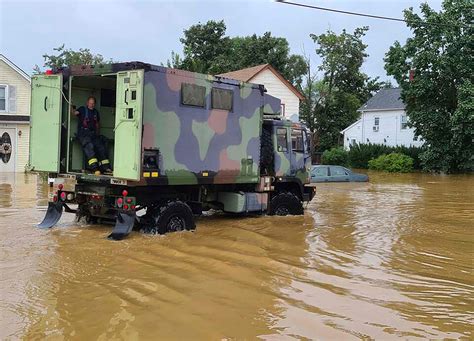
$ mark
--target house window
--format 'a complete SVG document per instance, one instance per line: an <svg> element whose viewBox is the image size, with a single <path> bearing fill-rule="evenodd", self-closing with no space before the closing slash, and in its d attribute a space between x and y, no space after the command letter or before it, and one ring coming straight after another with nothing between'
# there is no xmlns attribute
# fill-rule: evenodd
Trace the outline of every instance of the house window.
<svg viewBox="0 0 474 341"><path fill-rule="evenodd" d="M200 86L193 84L186 83L182 83L181 90L181 104L186 105L204 108L205 106L205 101L206 89L204 86Z"/></svg>
<svg viewBox="0 0 474 341"><path fill-rule="evenodd" d="M407 129L408 124L407 121L407 116L405 115L401 115L401 128L402 130Z"/></svg>
<svg viewBox="0 0 474 341"><path fill-rule="evenodd" d="M291 130L292 146L292 150L295 152L302 152L304 151L304 147L303 132L301 129L293 129Z"/></svg>
<svg viewBox="0 0 474 341"><path fill-rule="evenodd" d="M285 104L283 103L281 103L281 116L285 116Z"/></svg>
<svg viewBox="0 0 474 341"><path fill-rule="evenodd" d="M232 90L216 88L212 88L211 100L213 109L219 109L223 110L232 111L233 105L233 92Z"/></svg>
<svg viewBox="0 0 474 341"><path fill-rule="evenodd" d="M379 130L379 126L380 118L378 117L374 117L374 123L373 130L374 132L378 132Z"/></svg>
<svg viewBox="0 0 474 341"><path fill-rule="evenodd" d="M7 86L5 85L0 85L0 112L6 112L7 110Z"/></svg>
<svg viewBox="0 0 474 341"><path fill-rule="evenodd" d="M356 139L352 138L350 141L350 146L352 146L356 145Z"/></svg>
<svg viewBox="0 0 474 341"><path fill-rule="evenodd" d="M277 150L280 152L286 152L288 149L287 130L286 128L277 128L276 132L277 140Z"/></svg>

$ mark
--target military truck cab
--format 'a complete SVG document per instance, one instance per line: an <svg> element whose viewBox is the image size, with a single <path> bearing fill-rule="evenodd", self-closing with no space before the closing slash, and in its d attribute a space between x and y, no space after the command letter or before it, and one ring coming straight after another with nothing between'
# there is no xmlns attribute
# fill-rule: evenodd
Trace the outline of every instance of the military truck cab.
<svg viewBox="0 0 474 341"><path fill-rule="evenodd" d="M128 235L134 226L146 232L161 233L194 228L194 216L209 208L231 213L264 213L280 215L303 213L302 202L312 199L313 189L304 185L309 183L310 154L307 130L303 125L281 119L279 99L269 96L262 85L240 82L235 80L162 67L139 62L90 66L80 65L54 71L48 74L32 76L30 170L51 173L55 178L55 192L41 227L50 227L57 223L63 211L76 213L78 219L84 217L88 222L114 220L116 225L110 238L120 239ZM100 114L100 133L106 140L113 174L97 176L86 171L87 161L77 137L78 122L71 109L85 104L87 98L92 95L97 99L96 107Z"/></svg>

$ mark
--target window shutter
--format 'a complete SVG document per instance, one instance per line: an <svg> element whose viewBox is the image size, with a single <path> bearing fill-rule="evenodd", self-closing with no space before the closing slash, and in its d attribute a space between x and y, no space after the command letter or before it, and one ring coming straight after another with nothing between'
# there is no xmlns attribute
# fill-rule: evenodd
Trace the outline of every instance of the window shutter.
<svg viewBox="0 0 474 341"><path fill-rule="evenodd" d="M8 108L10 113L16 113L17 109L16 87L14 86L9 86L8 88L9 100L9 104Z"/></svg>

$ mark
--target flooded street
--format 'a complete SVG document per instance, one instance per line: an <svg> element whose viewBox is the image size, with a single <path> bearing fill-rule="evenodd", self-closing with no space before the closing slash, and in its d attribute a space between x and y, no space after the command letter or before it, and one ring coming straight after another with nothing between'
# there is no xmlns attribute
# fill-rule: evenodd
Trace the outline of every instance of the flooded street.
<svg viewBox="0 0 474 341"><path fill-rule="evenodd" d="M237 217L215 214L199 218L196 232L177 233L161 236L150 236L135 232L127 240L116 242L106 240L112 226L90 226L75 223L72 215L64 214L59 226L47 231L34 228L44 215L49 187L38 182L35 175L0 175L0 339L154 339L276 339L301 338L342 339L373 338L377 339L412 338L471 338L474 309L474 176L439 176L422 174L392 175L370 173L370 184L318 184L316 197L308 206L304 217Z"/></svg>

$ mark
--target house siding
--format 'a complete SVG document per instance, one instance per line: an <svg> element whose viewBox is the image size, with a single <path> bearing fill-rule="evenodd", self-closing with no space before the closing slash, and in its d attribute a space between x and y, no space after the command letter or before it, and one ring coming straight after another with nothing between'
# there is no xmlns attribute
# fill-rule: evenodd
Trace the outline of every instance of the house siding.
<svg viewBox="0 0 474 341"><path fill-rule="evenodd" d="M0 60L0 84L10 86L14 86L16 89L16 111L11 113L9 106L7 105L7 112L1 112L2 115L10 115L14 116L19 115L30 115L30 99L31 93L30 86L30 82L24 77L2 60ZM29 122L20 123L14 122L14 118L12 122L4 121L0 123L0 136L3 134L2 129L6 129L10 132L14 131L14 136L9 136L13 141L13 155L15 166L15 172L24 172L29 158Z"/></svg>
<svg viewBox="0 0 474 341"><path fill-rule="evenodd" d="M399 145L408 146L421 146L424 142L420 139L415 140L414 129L410 128L401 129L401 116L406 114L404 110L387 110L383 111L377 111L363 112L359 121L351 127L344 131L344 147L348 150L353 139L357 143L363 143L384 144L390 146L395 146ZM373 131L375 117L379 117L379 132Z"/></svg>
<svg viewBox="0 0 474 341"><path fill-rule="evenodd" d="M263 84L267 90L267 93L272 96L279 98L281 102L285 107L285 118L291 119L293 121L299 121L299 98L289 89L287 85L282 82L272 71L266 69L258 74L249 81L252 83Z"/></svg>
<svg viewBox="0 0 474 341"><path fill-rule="evenodd" d="M2 112L2 114L8 114L29 115L30 101L30 82L13 69L2 60L0 60L0 84L4 84L16 87L16 102L17 100L16 108L17 106L16 112L12 113L7 111L8 112Z"/></svg>

